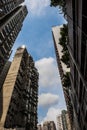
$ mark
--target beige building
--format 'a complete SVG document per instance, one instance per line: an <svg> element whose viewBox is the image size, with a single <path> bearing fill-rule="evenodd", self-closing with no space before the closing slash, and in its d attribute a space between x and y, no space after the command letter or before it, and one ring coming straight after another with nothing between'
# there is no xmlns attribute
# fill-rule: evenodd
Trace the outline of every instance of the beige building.
<svg viewBox="0 0 87 130"><path fill-rule="evenodd" d="M70 71L71 89L71 99L73 107L74 113L74 117L75 121L74 122L75 126L75 130L87 130L87 0L65 0L66 4L66 12L68 24L68 37L69 39L68 48L70 55Z"/></svg>
<svg viewBox="0 0 87 130"><path fill-rule="evenodd" d="M66 114L66 118L67 126L68 130L71 130L71 127L69 117L68 113Z"/></svg>
<svg viewBox="0 0 87 130"><path fill-rule="evenodd" d="M40 130L42 130L42 127L40 123L38 126L37 124L37 129Z"/></svg>
<svg viewBox="0 0 87 130"><path fill-rule="evenodd" d="M57 126L58 130L71 130L71 126L69 118L69 116L66 110L62 110L61 114L57 116Z"/></svg>
<svg viewBox="0 0 87 130"><path fill-rule="evenodd" d="M0 130L25 130L30 129L28 130L33 130L37 129L37 111L38 93L38 74L37 70L34 65L34 62L32 58L28 53L25 47L23 46L18 48L15 55L9 70L1 92L0 91L0 96L3 91L3 111L2 116L0 122Z"/></svg>
<svg viewBox="0 0 87 130"><path fill-rule="evenodd" d="M43 130L56 130L56 127L54 121L47 121L43 123Z"/></svg>
<svg viewBox="0 0 87 130"><path fill-rule="evenodd" d="M59 116L58 114L57 121L57 126L58 130L63 130L63 127L61 113Z"/></svg>
<svg viewBox="0 0 87 130"><path fill-rule="evenodd" d="M64 83L64 75L67 75L65 74L70 72L70 68L68 67L67 66L61 59L63 55L63 51L62 53L63 48L62 45L59 44L59 39L61 38L60 31L60 29L64 26L55 26L53 27L52 28L52 32L54 43L54 45L56 56L58 67L61 79L62 86L64 94L66 104L69 116L70 121L72 126L73 126L73 110L72 103L70 97L70 92L69 94L70 90L70 86L65 86Z"/></svg>

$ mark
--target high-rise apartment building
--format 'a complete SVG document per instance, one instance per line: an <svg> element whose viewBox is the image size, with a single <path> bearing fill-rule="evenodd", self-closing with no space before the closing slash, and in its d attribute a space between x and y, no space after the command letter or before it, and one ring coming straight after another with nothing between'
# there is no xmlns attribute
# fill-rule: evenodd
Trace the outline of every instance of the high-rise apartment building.
<svg viewBox="0 0 87 130"><path fill-rule="evenodd" d="M41 124L38 124L37 126L37 130L42 130L42 128Z"/></svg>
<svg viewBox="0 0 87 130"><path fill-rule="evenodd" d="M54 121L47 121L43 123L43 130L56 130L56 127Z"/></svg>
<svg viewBox="0 0 87 130"><path fill-rule="evenodd" d="M64 94L65 99L68 112L71 124L72 128L73 126L73 117L74 119L73 114L73 110L71 101L69 91L71 91L71 89L70 85L68 86L64 84L64 77L68 75L66 74L70 72L70 68L68 67L67 66L61 59L62 59L63 53L63 49L62 45L59 44L59 40L61 36L60 33L60 28L64 27L62 26L56 26L52 28L52 32L53 36L54 44L56 55L57 62L58 66L61 79L62 86Z"/></svg>
<svg viewBox="0 0 87 130"><path fill-rule="evenodd" d="M23 2L25 1L23 0L14 0L16 1L12 0L1 0L0 3L0 19L1 19L7 15L9 13L16 8L17 8L17 6Z"/></svg>
<svg viewBox="0 0 87 130"><path fill-rule="evenodd" d="M68 25L68 33L69 39L68 48L70 55L70 71L71 89L71 100L73 105L74 115L77 121L76 123L75 121L76 127L75 125L76 130L87 130L87 1L85 0L65 0L66 4L66 9Z"/></svg>
<svg viewBox="0 0 87 130"><path fill-rule="evenodd" d="M57 116L57 126L58 130L63 130L63 127L61 114Z"/></svg>
<svg viewBox="0 0 87 130"><path fill-rule="evenodd" d="M25 5L24 7L20 7L20 8L13 12L8 16L7 15L7 19L6 17L1 20L0 21L1 21L0 32L0 46L1 44L0 49L0 71L1 73L2 69L4 66L6 62L10 56L11 52L11 49L18 34L21 29L22 23L24 19L25 15L25 11L23 10L27 10L26 9Z"/></svg>
<svg viewBox="0 0 87 130"><path fill-rule="evenodd" d="M37 128L37 124L38 120L37 115L37 111L38 93L38 73L36 68L35 67L33 59L30 54L29 54L24 46L18 48L15 55L9 70L1 92L0 93L4 92L3 93L3 113L0 122L0 130L2 130L6 129L6 130L10 129L19 130L19 129L24 130L36 130Z"/></svg>
<svg viewBox="0 0 87 130"><path fill-rule="evenodd" d="M58 114L57 120L57 124L58 130L71 130L71 127L69 118L68 114L66 110L62 110L61 114L59 116Z"/></svg>
<svg viewBox="0 0 87 130"><path fill-rule="evenodd" d="M17 38L17 36L21 29L22 25L24 19L27 14L27 10L26 6L20 6L20 4L24 1L22 0L1 0L0 2L0 15L1 13L2 12L4 12L4 14L2 18L1 15L0 16L0 75L2 71L5 64L9 58L11 54L12 50L11 52L11 49L14 43L16 38Z"/></svg>
<svg viewBox="0 0 87 130"><path fill-rule="evenodd" d="M71 127L69 118L68 114L66 110L62 110L61 116L62 118L63 130L71 130Z"/></svg>
<svg viewBox="0 0 87 130"><path fill-rule="evenodd" d="M68 111L66 114L66 121L68 130L72 130L70 121Z"/></svg>

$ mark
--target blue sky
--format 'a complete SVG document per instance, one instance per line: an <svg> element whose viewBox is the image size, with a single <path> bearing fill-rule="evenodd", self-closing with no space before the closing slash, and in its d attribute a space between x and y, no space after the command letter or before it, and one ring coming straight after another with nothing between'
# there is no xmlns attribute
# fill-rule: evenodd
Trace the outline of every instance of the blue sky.
<svg viewBox="0 0 87 130"><path fill-rule="evenodd" d="M61 25L66 22L58 9L58 6L57 8L53 7L50 7L50 0L25 0L25 4L27 5L28 10L28 14L23 24L23 25L22 29L17 38L13 48L13 51L12 58L16 49L16 48L22 45L26 45L28 52L32 55L35 62L35 64L38 69L40 77L39 78L39 94L38 113L38 119L39 123L40 123L47 120L56 120L56 116L60 113L61 109L62 109L66 108L62 90L59 73L58 70L56 63L56 60L53 41L52 36L52 31L51 33L52 26Z"/></svg>

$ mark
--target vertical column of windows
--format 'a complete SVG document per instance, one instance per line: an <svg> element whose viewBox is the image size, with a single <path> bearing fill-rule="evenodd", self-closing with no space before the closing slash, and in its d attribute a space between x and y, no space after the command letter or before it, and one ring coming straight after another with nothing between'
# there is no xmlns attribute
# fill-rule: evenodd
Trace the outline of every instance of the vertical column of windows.
<svg viewBox="0 0 87 130"><path fill-rule="evenodd" d="M0 54L2 58L0 58L0 62L2 67L0 67L2 71L2 69L6 61L10 56L12 51L11 50L11 49L16 38L20 30L21 30L22 24L23 21L25 16L22 16L25 14L23 14L25 10L25 7L22 7L18 13L14 15L13 16L12 18L8 20L8 21L5 25L1 27L0 32L0 47L1 45L0 49L0 53L2 54Z"/></svg>
<svg viewBox="0 0 87 130"><path fill-rule="evenodd" d="M87 54L87 32L86 27L87 29L87 23L86 25L87 21L87 8L86 10L87 6L86 8L87 1L85 0L83 0L82 3L82 40L81 53L81 71L85 79L85 71L86 67L85 69L86 66L85 66L87 62L87 56L86 58Z"/></svg>
<svg viewBox="0 0 87 130"><path fill-rule="evenodd" d="M73 16L73 37L74 41L73 39L74 51L73 49L74 53L74 57L77 63L78 63L78 16L77 18L78 14L77 16L78 12L78 1L74 0L72 0L72 4Z"/></svg>

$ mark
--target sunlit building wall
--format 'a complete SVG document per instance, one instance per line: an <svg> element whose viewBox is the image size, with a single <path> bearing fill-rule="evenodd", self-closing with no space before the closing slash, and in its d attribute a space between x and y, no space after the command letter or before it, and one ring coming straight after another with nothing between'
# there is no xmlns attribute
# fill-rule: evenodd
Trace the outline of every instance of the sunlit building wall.
<svg viewBox="0 0 87 130"><path fill-rule="evenodd" d="M10 129L15 130L13 129L18 130L22 129L25 130L36 130L37 128L38 117L37 116L37 112L38 94L38 73L36 68L35 67L33 59L30 54L29 54L24 46L22 46L17 49L16 53L12 62L2 89L1 94L3 91L3 112L0 123L0 130L4 130L4 129L8 130Z"/></svg>
<svg viewBox="0 0 87 130"><path fill-rule="evenodd" d="M63 26L56 26L52 27L52 33L53 37L54 45L56 56L58 67L60 75L62 86L64 94L66 104L69 116L70 122L71 122L71 126L73 126L73 117L74 119L73 113L73 109L71 101L69 92L71 91L71 86L67 86L69 87L63 85L63 81L64 75L67 73L65 72L70 72L70 68L67 68L67 65L62 62L61 59L63 54L62 50L63 48L59 43L59 38L61 37L60 32L60 28Z"/></svg>

